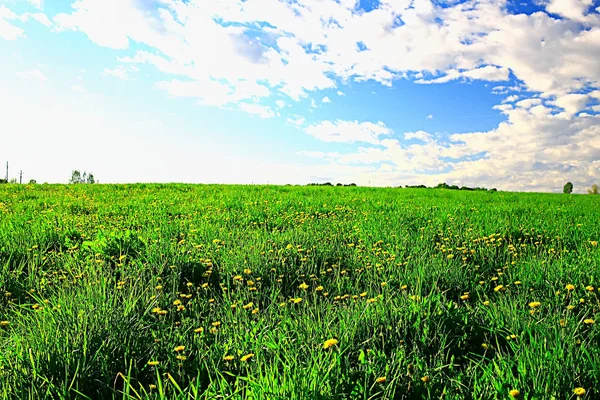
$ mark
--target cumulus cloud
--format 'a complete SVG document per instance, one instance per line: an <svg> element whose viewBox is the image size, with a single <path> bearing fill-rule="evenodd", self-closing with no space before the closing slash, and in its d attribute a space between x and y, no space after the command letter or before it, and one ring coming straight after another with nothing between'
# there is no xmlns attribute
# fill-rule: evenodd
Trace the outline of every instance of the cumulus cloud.
<svg viewBox="0 0 600 400"><path fill-rule="evenodd" d="M18 72L17 71L17 75L22 78L30 80L36 80L42 82L46 82L48 79L46 75L41 71L37 68L34 68L26 70Z"/></svg>
<svg viewBox="0 0 600 400"><path fill-rule="evenodd" d="M0 5L0 38L10 41L15 40L21 37L25 36L24 30L10 23L9 21L14 20L18 18L18 16L4 5Z"/></svg>
<svg viewBox="0 0 600 400"><path fill-rule="evenodd" d="M239 106L240 110L250 114L256 115L264 119L271 118L275 116L275 114L271 108L267 106L262 106L257 104L245 103L240 103Z"/></svg>
<svg viewBox="0 0 600 400"><path fill-rule="evenodd" d="M380 137L389 135L393 132L382 122L375 123L369 122L347 121L338 120L336 121L324 121L318 124L309 126L305 130L308 134L323 142L356 143L356 142L376 144L380 144Z"/></svg>

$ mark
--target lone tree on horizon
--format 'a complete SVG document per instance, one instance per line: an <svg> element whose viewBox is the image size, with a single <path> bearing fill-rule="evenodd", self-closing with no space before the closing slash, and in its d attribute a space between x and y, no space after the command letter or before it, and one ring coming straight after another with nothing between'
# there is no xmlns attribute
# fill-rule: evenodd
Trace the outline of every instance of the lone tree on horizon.
<svg viewBox="0 0 600 400"><path fill-rule="evenodd" d="M571 194L573 190L573 184L571 182L568 182L564 185L563 189L563 193L567 194Z"/></svg>
<svg viewBox="0 0 600 400"><path fill-rule="evenodd" d="M587 190L589 195L590 194L596 195L600 194L600 189L598 184L594 184Z"/></svg>

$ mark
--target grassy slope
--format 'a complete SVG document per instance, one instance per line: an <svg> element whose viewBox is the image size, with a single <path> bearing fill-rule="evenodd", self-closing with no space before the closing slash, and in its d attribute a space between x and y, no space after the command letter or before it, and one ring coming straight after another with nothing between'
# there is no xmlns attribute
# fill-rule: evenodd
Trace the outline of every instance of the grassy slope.
<svg viewBox="0 0 600 400"><path fill-rule="evenodd" d="M593 196L467 192L441 190L323 187L205 186L180 185L14 186L0 186L0 321L10 322L0 329L0 396L17 398L74 397L148 397L223 396L255 398L440 398L507 398L510 389L519 389L522 398L570 398L575 387L585 387L589 398L600 395L600 349L598 325L582 321L599 317L600 305L596 293L585 288L600 285L600 199ZM340 343L324 350L324 341L334 338ZM531 313L530 302L541 302Z"/></svg>

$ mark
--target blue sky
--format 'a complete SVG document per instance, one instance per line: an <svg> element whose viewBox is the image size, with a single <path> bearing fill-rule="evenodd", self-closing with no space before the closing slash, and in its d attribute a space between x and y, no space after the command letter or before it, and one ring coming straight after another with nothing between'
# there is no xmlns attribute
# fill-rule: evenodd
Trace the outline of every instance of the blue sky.
<svg viewBox="0 0 600 400"><path fill-rule="evenodd" d="M513 190L560 191L568 179L579 192L600 179L600 67L600 3L590 0L491 1L369 0L222 0L211 2L196 0L0 0L0 142L0 161L9 160L13 177L22 168L28 181L67 182L72 169L92 171L103 182L148 182L301 183L329 181L381 186L448 183Z"/></svg>

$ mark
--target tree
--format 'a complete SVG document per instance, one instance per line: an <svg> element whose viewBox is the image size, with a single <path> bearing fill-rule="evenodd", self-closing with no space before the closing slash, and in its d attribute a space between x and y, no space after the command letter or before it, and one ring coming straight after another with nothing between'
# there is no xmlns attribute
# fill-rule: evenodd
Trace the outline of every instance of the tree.
<svg viewBox="0 0 600 400"><path fill-rule="evenodd" d="M37 184L37 181L35 179L31 179L29 182L29 184Z"/></svg>
<svg viewBox="0 0 600 400"><path fill-rule="evenodd" d="M586 190L588 191L588 194L592 194L597 195L600 193L600 188L598 184L593 184L590 189Z"/></svg>
<svg viewBox="0 0 600 400"><path fill-rule="evenodd" d="M563 189L563 193L566 194L571 194L573 190L573 184L571 182L567 182L564 186Z"/></svg>
<svg viewBox="0 0 600 400"><path fill-rule="evenodd" d="M74 170L69 181L70 184L92 184L96 183L96 181L93 174L91 173L88 174L85 170L82 175L79 170Z"/></svg>

